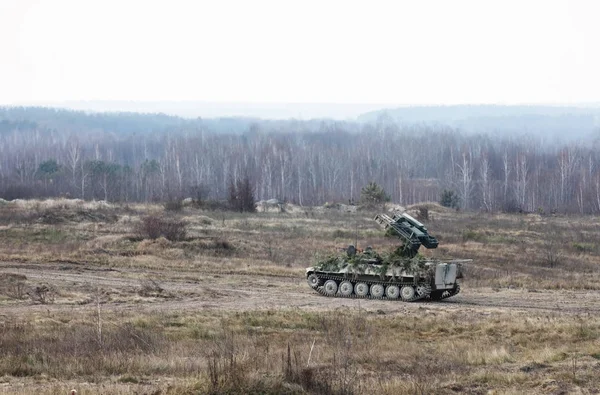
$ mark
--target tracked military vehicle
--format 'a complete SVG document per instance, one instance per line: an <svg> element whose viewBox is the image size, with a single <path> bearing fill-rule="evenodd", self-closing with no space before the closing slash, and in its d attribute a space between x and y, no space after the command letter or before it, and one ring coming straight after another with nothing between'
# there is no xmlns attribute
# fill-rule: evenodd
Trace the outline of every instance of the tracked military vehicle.
<svg viewBox="0 0 600 395"><path fill-rule="evenodd" d="M417 253L421 245L428 249L437 248L438 240L428 232L426 227L407 213L390 216L382 214L376 216L375 220L384 227L388 235L397 236L403 243L393 252L380 255L368 246L363 252L350 245L342 254L330 257L306 269L307 282L312 288L324 296L335 297L385 299L401 300L409 302L426 299L439 300L459 294L460 288L457 280L462 278L462 264L468 260L456 260L442 261L426 258Z"/></svg>

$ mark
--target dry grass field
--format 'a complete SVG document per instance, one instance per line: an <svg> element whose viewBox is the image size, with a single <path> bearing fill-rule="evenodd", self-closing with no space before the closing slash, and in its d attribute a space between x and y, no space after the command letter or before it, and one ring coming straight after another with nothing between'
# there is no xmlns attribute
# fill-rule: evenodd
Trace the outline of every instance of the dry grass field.
<svg viewBox="0 0 600 395"><path fill-rule="evenodd" d="M202 211L187 207L180 211L166 211L162 205L118 205L62 200L0 202L0 393L35 394L66 394L73 388L80 394L364 394L535 394L600 393L600 223L593 217L458 213L429 203L428 228L440 241L440 248L422 253L440 258L470 258L460 294L444 301L412 303L326 298L312 291L304 281L304 268L357 239L360 248L370 245L379 250L391 250L398 241L386 238L372 219L375 211L344 212L336 209L289 207L285 213L242 214ZM139 229L149 215L161 216L175 223L184 222L187 232L176 241L146 238Z"/></svg>

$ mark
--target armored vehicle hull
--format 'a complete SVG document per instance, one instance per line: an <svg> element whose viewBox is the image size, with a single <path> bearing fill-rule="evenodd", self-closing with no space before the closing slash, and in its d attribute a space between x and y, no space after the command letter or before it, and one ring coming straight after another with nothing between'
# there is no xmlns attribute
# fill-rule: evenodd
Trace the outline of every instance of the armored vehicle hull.
<svg viewBox="0 0 600 395"><path fill-rule="evenodd" d="M433 300L440 300L459 294L460 286L457 280L462 278L461 262L457 261L444 262L424 261L420 270L411 271L398 267L391 268L373 263L362 264L357 268L349 263L340 269L331 271L321 267L310 267L306 269L307 283L316 291L325 296L334 297L382 299L400 300L409 302L426 299Z"/></svg>

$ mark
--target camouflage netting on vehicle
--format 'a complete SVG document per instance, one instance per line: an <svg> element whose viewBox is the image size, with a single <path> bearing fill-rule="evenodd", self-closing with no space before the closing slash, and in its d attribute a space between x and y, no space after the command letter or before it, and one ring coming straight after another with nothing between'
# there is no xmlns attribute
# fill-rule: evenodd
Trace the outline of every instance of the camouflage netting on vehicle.
<svg viewBox="0 0 600 395"><path fill-rule="evenodd" d="M417 253L414 257L407 257L405 254L405 248L402 246L392 252L386 255L386 257L383 261L381 267L381 272L386 273L388 269L400 268L401 269L408 273L415 273L424 271L426 268L426 263L429 260L422 255Z"/></svg>
<svg viewBox="0 0 600 395"><path fill-rule="evenodd" d="M338 255L334 255L318 262L314 267L317 270L327 272L337 272L346 269L348 273L357 274L364 274L369 267L382 277L391 269L400 269L407 273L417 273L425 271L427 259L419 254L411 258L406 256L402 246L392 252L381 255L372 250L368 250L351 255L347 254Z"/></svg>

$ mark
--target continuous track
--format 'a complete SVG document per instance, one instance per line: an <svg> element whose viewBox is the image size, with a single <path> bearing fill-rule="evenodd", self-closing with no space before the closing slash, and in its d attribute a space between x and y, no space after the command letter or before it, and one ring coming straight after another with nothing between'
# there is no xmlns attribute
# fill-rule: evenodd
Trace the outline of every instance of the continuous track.
<svg viewBox="0 0 600 395"><path fill-rule="evenodd" d="M312 273L307 279L309 286L322 295L328 297L352 298L386 300L401 300L407 302L412 302L422 300L442 300L454 296L460 292L460 287L457 283L457 287L451 290L437 291L432 291L430 284L420 283L415 284L361 279L354 279L341 275L336 275L321 273ZM352 291L340 289L343 283L348 283L352 284ZM365 284L368 288L369 292L359 292L361 289L356 287L360 284ZM389 287L395 287L399 290L398 294L388 292ZM382 288L372 287L380 284L385 291L381 291ZM335 286L328 284L329 281L335 281Z"/></svg>

